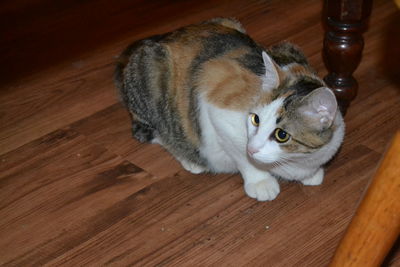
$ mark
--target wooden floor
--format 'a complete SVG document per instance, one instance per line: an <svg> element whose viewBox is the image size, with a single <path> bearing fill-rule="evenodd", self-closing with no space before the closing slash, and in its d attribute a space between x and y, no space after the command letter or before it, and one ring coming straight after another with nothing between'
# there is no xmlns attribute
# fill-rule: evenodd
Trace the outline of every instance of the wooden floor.
<svg viewBox="0 0 400 267"><path fill-rule="evenodd" d="M369 31L364 35L366 43L362 62L355 75L360 84L359 95L346 116L347 129L344 144L339 154L328 168L325 183L317 187L306 187L296 183L281 182L281 194L273 202L258 202L245 196L240 175L194 175L187 172L167 153L157 145L141 144L131 138L129 116L118 102L112 79L115 58L131 41L217 16L232 16L240 19L253 38L266 46L285 40L292 41L303 48L311 63L322 75L326 74L321 55L323 32L321 21L322 1L203 0L199 1L90 0L86 1L10 0L0 2L0 128L0 266L62 265L71 266L126 265L149 266L159 265L180 266L210 265L239 266L327 266L389 141L400 125L400 12L391 0L375 0ZM400 251L395 248L386 261L387 266L400 266Z"/></svg>

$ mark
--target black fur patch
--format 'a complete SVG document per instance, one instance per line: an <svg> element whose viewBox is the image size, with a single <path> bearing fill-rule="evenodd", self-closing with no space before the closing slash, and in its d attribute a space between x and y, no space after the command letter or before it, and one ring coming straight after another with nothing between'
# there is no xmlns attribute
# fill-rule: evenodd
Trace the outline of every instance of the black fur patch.
<svg viewBox="0 0 400 267"><path fill-rule="evenodd" d="M244 57L239 58L238 61L242 66L248 69L254 73L259 76L261 76L265 74L265 68L262 57L262 51L260 47L257 53L248 54L244 55Z"/></svg>
<svg viewBox="0 0 400 267"><path fill-rule="evenodd" d="M261 75L264 73L264 68L261 55L262 51L262 48L246 35L232 29L232 33L228 34L215 33L208 37L206 37L203 43L203 49L199 54L194 60L190 68L192 74L199 70L199 66L200 66L205 62L222 55L225 53L241 47L250 47L252 51L252 55L247 55L243 58L239 60L241 64L256 74Z"/></svg>
<svg viewBox="0 0 400 267"><path fill-rule="evenodd" d="M292 63L297 63L303 65L308 65L308 62L305 56L302 51L292 44L288 43L282 43L271 47L268 51L271 56L276 63L280 66L284 66L289 64Z"/></svg>
<svg viewBox="0 0 400 267"><path fill-rule="evenodd" d="M289 87L288 87L287 91L293 91L294 93L287 97L284 101L284 108L287 109L288 105L295 99L303 97L307 95L313 91L314 90L323 86L323 83L319 80L308 77L307 78L306 76L299 79L298 80L295 84Z"/></svg>

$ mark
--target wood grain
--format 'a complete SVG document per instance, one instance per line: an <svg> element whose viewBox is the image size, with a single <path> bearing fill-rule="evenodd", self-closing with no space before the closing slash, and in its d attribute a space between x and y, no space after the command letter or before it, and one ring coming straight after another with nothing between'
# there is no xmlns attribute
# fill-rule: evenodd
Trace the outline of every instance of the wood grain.
<svg viewBox="0 0 400 267"><path fill-rule="evenodd" d="M327 266L347 227L389 141L400 125L399 62L398 44L400 14L393 1L375 0L369 29L364 35L365 45L362 61L353 76L359 81L359 91L346 116L346 137L341 151L327 167L326 179L320 187L307 187L297 183L281 182L281 193L275 201L263 203L255 201L244 194L240 175L189 174L160 146L140 143L131 138L129 116L119 102L112 79L115 58L131 41L216 16L233 16L240 20L254 39L266 46L284 40L291 41L302 47L310 62L323 76L327 73L322 60L323 27L321 18L322 2L317 0L297 1L239 1L169 1L165 0L149 1L94 1L7 0L0 3L0 131L0 266L60 265L65 266L105 265L124 266L207 266L211 265L234 266ZM389 266L400 266L400 252L396 247L384 263Z"/></svg>

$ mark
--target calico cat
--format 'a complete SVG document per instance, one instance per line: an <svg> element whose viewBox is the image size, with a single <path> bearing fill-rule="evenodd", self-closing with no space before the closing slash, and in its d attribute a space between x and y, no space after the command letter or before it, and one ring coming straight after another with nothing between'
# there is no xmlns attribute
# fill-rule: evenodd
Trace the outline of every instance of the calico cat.
<svg viewBox="0 0 400 267"><path fill-rule="evenodd" d="M244 180L244 188L247 195L260 201L273 200L281 192L276 178L301 181L304 185L318 185L323 181L324 172L321 166L331 159L341 144L344 133L344 123L334 95L312 69L301 51L290 43L284 43L265 49L248 36L240 23L233 19L217 18L195 25L191 25L163 35L159 35L135 42L122 53L116 67L115 80L123 101L132 116L132 135L140 141L160 144L179 160L184 168L192 173L211 172L215 173L240 172Z"/></svg>

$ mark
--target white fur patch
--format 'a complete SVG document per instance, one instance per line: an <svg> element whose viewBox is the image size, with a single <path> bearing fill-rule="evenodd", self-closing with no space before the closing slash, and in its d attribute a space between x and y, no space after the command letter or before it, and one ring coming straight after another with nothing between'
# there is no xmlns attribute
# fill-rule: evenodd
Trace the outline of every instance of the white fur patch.
<svg viewBox="0 0 400 267"><path fill-rule="evenodd" d="M269 104L261 108L255 109L254 113L258 115L260 122L258 127L254 126L251 122L250 117L247 124L248 132L248 142L247 146L249 150L258 152L253 153L252 157L259 162L264 163L272 163L278 160L282 152L279 145L276 141L270 139L270 137L274 132L276 128L277 113L283 103L283 99L281 98L275 100Z"/></svg>
<svg viewBox="0 0 400 267"><path fill-rule="evenodd" d="M199 97L200 117L200 123L202 131L202 145L200 149L200 152L203 157L207 159L211 172L238 172L238 167L237 161L238 159L238 155L246 155L246 145L247 141L246 124L246 113L219 108L207 102L204 97Z"/></svg>

